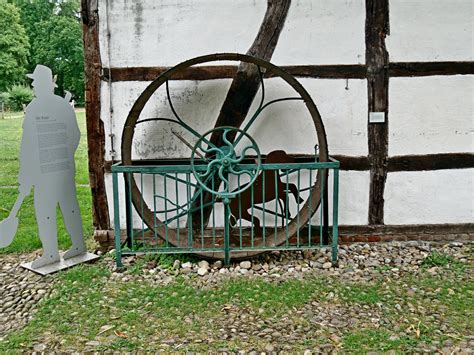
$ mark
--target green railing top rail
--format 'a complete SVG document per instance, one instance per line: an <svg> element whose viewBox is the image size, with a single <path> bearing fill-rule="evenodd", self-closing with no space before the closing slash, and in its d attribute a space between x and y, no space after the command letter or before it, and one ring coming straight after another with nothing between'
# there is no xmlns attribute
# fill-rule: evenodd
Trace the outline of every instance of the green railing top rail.
<svg viewBox="0 0 474 355"><path fill-rule="evenodd" d="M160 173L164 172L173 173L182 173L193 172L190 163L186 164L182 163L178 164L162 165L122 165L122 162L118 162L112 165L112 172L123 173ZM261 164L261 170L290 169L340 169L340 162L329 156L330 161L326 162L309 162L283 163ZM237 164L236 169L246 170L257 167L257 164ZM195 170L205 172L207 168L207 164L203 161L194 165ZM141 161L135 161L138 163Z"/></svg>

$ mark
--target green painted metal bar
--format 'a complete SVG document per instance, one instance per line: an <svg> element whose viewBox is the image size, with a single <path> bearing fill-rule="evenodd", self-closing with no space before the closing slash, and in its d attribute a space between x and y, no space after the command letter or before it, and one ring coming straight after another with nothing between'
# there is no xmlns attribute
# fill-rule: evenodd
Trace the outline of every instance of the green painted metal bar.
<svg viewBox="0 0 474 355"><path fill-rule="evenodd" d="M118 176L117 172L112 174L113 184L113 188L114 210L114 236L116 255L116 264L118 268L123 266L122 260L121 245L121 239L120 216L120 205L118 187Z"/></svg>
<svg viewBox="0 0 474 355"><path fill-rule="evenodd" d="M337 266L338 256L338 213L339 205L338 207L339 191L339 169L334 169L333 174L333 203L333 212L332 245L332 262L333 266Z"/></svg>
<svg viewBox="0 0 474 355"><path fill-rule="evenodd" d="M300 245L300 201L300 194L299 196L300 190L300 181L301 177L300 170L298 170L297 177L297 189L298 193L297 204L297 225L298 227L296 232L297 238L297 247L301 246Z"/></svg>
<svg viewBox="0 0 474 355"><path fill-rule="evenodd" d="M153 182L153 211L155 211L157 210L156 201L156 175L153 174L152 176ZM156 212L154 212L153 215L153 239L154 243L158 243L158 239L156 231L157 224L156 221L157 220L156 216Z"/></svg>
<svg viewBox="0 0 474 355"><path fill-rule="evenodd" d="M124 172L163 173L191 173L192 171L191 166L181 165L168 165L146 166L130 166L114 165L112 168L112 172ZM320 169L325 168L334 169L339 167L339 162L326 162L322 163L316 162L306 162L304 163L283 163L261 164L261 170L265 170L298 169ZM236 164L234 168L235 171L242 171L255 169L256 165L254 164ZM201 164L196 164L195 167L196 171L201 172L206 172L207 168L207 165Z"/></svg>
<svg viewBox="0 0 474 355"><path fill-rule="evenodd" d="M277 171L274 171L273 173L274 177L275 189L275 215L274 234L274 242L276 245L277 241L277 236L278 220L278 216L277 218L278 212L278 202L279 204L278 197L278 183L277 178L278 180L277 174L278 176Z"/></svg>
<svg viewBox="0 0 474 355"><path fill-rule="evenodd" d="M145 225L143 218L142 221L142 234L141 232L142 239L142 243L144 246L145 242L145 237L144 233ZM141 215L143 215L144 209L143 205L144 203L144 196L142 192L140 201ZM143 173L140 173L140 181L141 191L143 192Z"/></svg>
<svg viewBox="0 0 474 355"><path fill-rule="evenodd" d="M134 175L130 173L127 173L128 177L128 183L125 184L126 194L126 198L127 226L127 245L129 248L133 248L134 246L133 223L133 214L132 210L131 191L131 177Z"/></svg>
<svg viewBox="0 0 474 355"><path fill-rule="evenodd" d="M254 205L254 185L252 184L250 188L251 196L251 246L253 249L254 245Z"/></svg>
<svg viewBox="0 0 474 355"><path fill-rule="evenodd" d="M309 207L310 213L310 217L308 221L308 245L310 248L312 244L311 237L311 217L313 214L311 203L310 203ZM309 186L313 186L312 179L312 171L313 170L309 169ZM312 187L309 191L310 191L309 197L309 201L312 201L312 197L313 189Z"/></svg>
<svg viewBox="0 0 474 355"><path fill-rule="evenodd" d="M118 163L113 165L114 203L115 232L119 237L115 239L116 248L121 255L149 252L169 253L224 252L224 260L228 265L233 251L242 250L258 251L316 249L323 246L323 218L328 198L323 194L328 184L326 176L327 170L334 171L332 244L331 244L333 264L337 262L338 228L338 215L339 163L331 158L329 162L322 163L314 162L304 163L262 164L260 173L261 195L256 201L256 187L252 184L249 188L249 218L250 241L248 242L248 234L244 230L242 214L243 205L242 195L238 194L230 198L238 198L238 216L232 216L238 220L239 238L239 247L230 247L231 228L231 200L224 198L213 198L210 202L204 203L202 193L199 191L191 195L191 187L195 185L191 180L192 169L185 165L128 166L124 167ZM146 189L145 174L152 174L154 228L150 231L142 221L140 230L133 232L133 225L131 184L133 180L132 175L138 179L139 174L138 186L142 192ZM310 217L308 225L308 243L302 243L302 233L303 229L299 228L301 203L299 199L300 193L309 190L309 201L313 198L314 190L313 173L317 171L321 174L320 216L319 243L313 241L313 234L317 235ZM133 242L129 251L121 249L120 230L120 216L115 217L120 208L120 203L118 199L118 173L125 173L128 178L125 187L126 194L125 205L129 207L126 213L127 229L131 230L130 237ZM224 246L216 244L217 233L215 208L212 212L212 225L207 228L212 229L212 243L206 243L205 236L207 232L203 216L203 209L221 201L224 203ZM169 238L170 228L175 228L177 239L177 245L181 245L180 238L180 220L187 215L187 243L180 248L171 244ZM273 174L275 189L274 194L275 211L269 210L266 205L266 186L267 182L266 175L268 171ZM274 214L274 246L267 246L267 229L266 220L269 214ZM201 211L200 241L193 230L191 212ZM257 236L254 224L257 210L263 212L261 219L263 227ZM239 164L234 166L236 172L256 168L256 164ZM298 192L293 203L289 195L294 189L294 178L290 181L290 174L296 175L296 188ZM294 235L289 235L289 224L293 220L298 226ZM309 188L304 187L302 170L309 175ZM145 201L142 194L137 212L143 214ZM175 196L169 195L168 184L171 180L174 184ZM157 189L157 176L163 177L163 189ZM186 202L181 205L179 194L185 189ZM156 227L164 226L164 236L157 234ZM238 187L242 187L241 175L233 173L237 178ZM198 171L206 172L206 165L197 164ZM277 245L277 236L284 236L283 244ZM164 213L164 222L156 220L160 213ZM296 216L289 216L295 205L297 210ZM153 237L153 244L146 239L150 232ZM198 207L191 208L190 204L199 200ZM262 238L263 243L259 243L257 248L256 238ZM313 206L309 203L310 215L313 215ZM176 228L169 225L176 220ZM281 218L282 224L280 231L278 224ZM229 191L230 187L225 185L225 191ZM180 178L180 174L185 174L185 179ZM212 178L212 188L216 188ZM135 236L140 239L135 244ZM284 191L286 196L278 195ZM164 211L158 211L164 205ZM194 245L197 240L199 246ZM282 181L283 176L286 180Z"/></svg>
<svg viewBox="0 0 474 355"><path fill-rule="evenodd" d="M164 197L165 221L168 221L168 217L167 204L168 200L167 187L167 177L165 174L164 179ZM169 237L168 232L169 234L168 227L169 229L168 223L165 223L165 241L167 248L169 245Z"/></svg>
<svg viewBox="0 0 474 355"><path fill-rule="evenodd" d="M286 182L285 201L285 245L288 246L289 244L288 226L289 220L289 177L290 176L286 175Z"/></svg>
<svg viewBox="0 0 474 355"><path fill-rule="evenodd" d="M188 246L191 247L192 247L193 243L193 239L192 220L192 214L190 213L188 213L187 221L188 223ZM191 189L190 185L187 185L186 188L186 193L187 199L189 202L191 193ZM189 181L190 181L190 175L188 172L186 175L186 180Z"/></svg>
<svg viewBox="0 0 474 355"><path fill-rule="evenodd" d="M179 246L180 244L180 224L179 215L178 213L177 222L177 240ZM175 184L176 203L177 204L179 204L179 189L177 184ZM176 171L175 176L178 177L178 173Z"/></svg>
<svg viewBox="0 0 474 355"><path fill-rule="evenodd" d="M229 266L230 262L230 219L230 209L229 202L230 202L228 198L225 198L224 201L224 264Z"/></svg>
<svg viewBox="0 0 474 355"><path fill-rule="evenodd" d="M203 249L204 247L204 221L203 208L200 208L200 217L201 235L201 245ZM203 194L201 193L199 194L200 198L200 205L202 206L204 205L203 200Z"/></svg>
<svg viewBox="0 0 474 355"><path fill-rule="evenodd" d="M320 173L322 173L322 187L320 193L320 226L322 225L323 221L323 215L325 205L324 202L324 198L325 196L323 192L325 188L325 170L321 168ZM323 228L320 228L319 236L320 238L319 244L322 245L323 245Z"/></svg>
<svg viewBox="0 0 474 355"><path fill-rule="evenodd" d="M264 212L265 210L265 178L266 172L264 171L262 171L262 195L263 193L262 200L262 208ZM266 223L265 213L263 213L262 220L263 226L262 233L263 245L266 245L266 227L265 223Z"/></svg>
<svg viewBox="0 0 474 355"><path fill-rule="evenodd" d="M186 180L174 177L174 176L169 174L163 173L156 173L156 174L164 177L165 178L169 178L185 184L187 183ZM196 188L200 185L190 182L191 186L192 186Z"/></svg>
<svg viewBox="0 0 474 355"><path fill-rule="evenodd" d="M242 226L242 207L241 194L238 195L238 196L239 218L239 227L240 225L239 232L239 245L241 249L243 247L243 243ZM241 175L238 175L238 185L240 188L240 185Z"/></svg>
<svg viewBox="0 0 474 355"><path fill-rule="evenodd" d="M213 244L211 245L215 246L216 244L216 227L215 212L216 212L215 208L213 208L212 215L212 219L213 223L212 232ZM215 183L213 178L211 183L212 189L213 191ZM205 207L203 206L200 208L204 209ZM201 193L202 195L202 192Z"/></svg>

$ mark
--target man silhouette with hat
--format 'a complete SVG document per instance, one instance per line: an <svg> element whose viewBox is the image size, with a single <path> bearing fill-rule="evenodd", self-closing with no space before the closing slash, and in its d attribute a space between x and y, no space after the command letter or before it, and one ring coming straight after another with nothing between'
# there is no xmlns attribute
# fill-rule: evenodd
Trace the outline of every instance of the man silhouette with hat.
<svg viewBox="0 0 474 355"><path fill-rule="evenodd" d="M51 69L42 65L37 65L33 73L26 75L33 80L32 85L36 98L27 106L23 126L23 133L20 152L20 170L19 174L20 194L28 194L34 185L34 202L39 233L43 248L43 255L32 263L31 268L38 268L56 262L60 260L58 248L56 210L59 205L66 228L71 238L72 247L62 256L66 259L85 253L86 249L83 238L83 232L81 216L76 194L74 155L80 141L80 133L74 111L66 99L54 94L54 84Z"/></svg>

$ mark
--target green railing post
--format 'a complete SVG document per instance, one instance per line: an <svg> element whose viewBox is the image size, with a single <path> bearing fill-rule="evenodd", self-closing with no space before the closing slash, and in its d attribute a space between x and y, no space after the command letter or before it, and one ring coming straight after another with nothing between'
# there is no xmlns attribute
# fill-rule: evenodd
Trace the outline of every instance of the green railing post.
<svg viewBox="0 0 474 355"><path fill-rule="evenodd" d="M230 264L230 226L229 228L230 220L230 200L229 198L225 198L223 199L224 207L224 263L226 266Z"/></svg>
<svg viewBox="0 0 474 355"><path fill-rule="evenodd" d="M334 176L333 197L333 226L332 230L333 234L332 239L332 262L333 266L337 266L338 256L338 204L339 182L339 168L335 168L333 171Z"/></svg>
<svg viewBox="0 0 474 355"><path fill-rule="evenodd" d="M118 182L118 176L117 172L113 172L113 187L114 209L114 235L116 255L116 264L118 268L123 266L121 258L121 241L120 218L120 214L119 209L120 201L119 203Z"/></svg>

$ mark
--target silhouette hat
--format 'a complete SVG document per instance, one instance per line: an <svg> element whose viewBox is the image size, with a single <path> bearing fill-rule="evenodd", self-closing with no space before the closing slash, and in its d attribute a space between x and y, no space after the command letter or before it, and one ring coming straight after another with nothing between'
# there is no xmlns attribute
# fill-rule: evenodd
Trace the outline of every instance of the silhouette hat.
<svg viewBox="0 0 474 355"><path fill-rule="evenodd" d="M30 74L26 74L27 77L31 79L40 81L41 82L52 82L56 88L58 86L54 83L53 76L52 72L50 68L46 66L38 64L35 68L34 72Z"/></svg>

